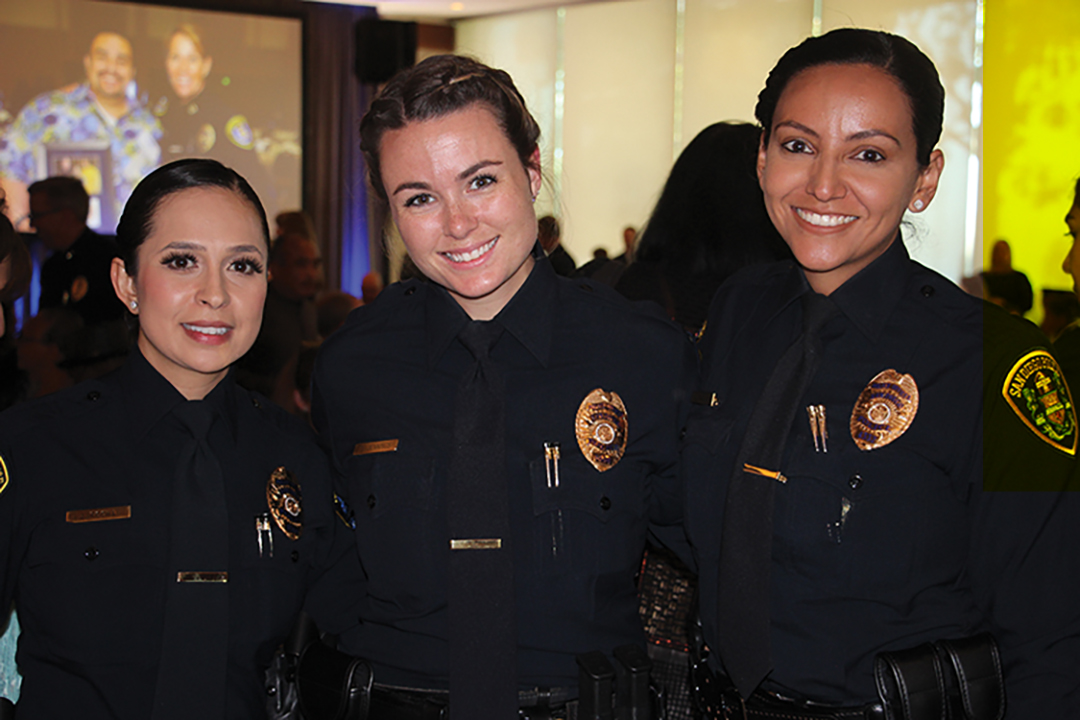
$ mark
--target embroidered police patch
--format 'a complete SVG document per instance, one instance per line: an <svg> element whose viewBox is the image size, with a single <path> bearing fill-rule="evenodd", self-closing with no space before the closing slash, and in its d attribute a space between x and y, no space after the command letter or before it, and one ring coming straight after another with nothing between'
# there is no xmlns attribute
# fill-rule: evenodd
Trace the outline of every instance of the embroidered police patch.
<svg viewBox="0 0 1080 720"><path fill-rule="evenodd" d="M2 456L0 456L0 494L4 491L8 485L9 481L9 474L6 465Z"/></svg>
<svg viewBox="0 0 1080 720"><path fill-rule="evenodd" d="M1045 350L1039 349L1028 353L1017 361L1007 375L1002 390L1003 396L1022 422L1041 439L1056 448L1070 455L1075 455L1078 440L1076 416L1070 392L1056 360Z"/></svg>
<svg viewBox="0 0 1080 720"><path fill-rule="evenodd" d="M254 148L254 135L246 119L243 115L235 115L227 121L225 128L226 133L229 139L233 144L242 149L248 150Z"/></svg>
<svg viewBox="0 0 1080 720"><path fill-rule="evenodd" d="M628 424L626 408L618 394L598 388L588 394L579 407L575 422L575 431L579 447L587 460L601 473L615 466L624 455L628 432Z"/></svg>
<svg viewBox="0 0 1080 720"><path fill-rule="evenodd" d="M269 509L271 514L280 530L291 540L298 540L302 533L302 499L300 486L293 475L283 467L278 467L272 473L267 483L266 494Z"/></svg>
<svg viewBox="0 0 1080 720"><path fill-rule="evenodd" d="M887 369L875 376L862 391L854 406L850 420L851 437L860 450L866 451L884 447L903 435L910 426L918 410L919 396L917 384L911 375L900 373L893 369Z"/></svg>

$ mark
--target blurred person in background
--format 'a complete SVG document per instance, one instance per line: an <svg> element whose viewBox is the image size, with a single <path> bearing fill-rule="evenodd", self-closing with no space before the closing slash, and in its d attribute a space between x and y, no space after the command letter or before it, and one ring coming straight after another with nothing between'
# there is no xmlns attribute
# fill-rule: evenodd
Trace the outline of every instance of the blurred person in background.
<svg viewBox="0 0 1080 720"><path fill-rule="evenodd" d="M1064 329L1055 341L1054 346L1074 399L1080 396L1080 324L1073 322ZM1074 190L1074 200L1065 217L1070 245L1062 264L1062 270L1072 278L1074 292L1080 298L1080 222L1080 180L1077 180Z"/></svg>
<svg viewBox="0 0 1080 720"><path fill-rule="evenodd" d="M1033 292L1030 282L1025 274L1014 269L1012 265L1011 247L1006 240L997 240L992 248L991 267L981 274L984 281L987 299L1003 308L1010 313L1023 316L1033 307Z"/></svg>
<svg viewBox="0 0 1080 720"><path fill-rule="evenodd" d="M616 289L631 300L653 300L677 323L695 333L704 325L709 303L722 281L744 266L791 258L791 253L768 217L755 169L761 129L748 123L718 123L703 129L681 153L637 245L635 260L620 277Z"/></svg>
<svg viewBox="0 0 1080 720"><path fill-rule="evenodd" d="M33 183L29 188L31 224L42 243L51 253L41 267L41 292L39 304L40 309L68 308L78 313L86 325L120 321L126 311L112 289L110 270L112 261L119 253L114 236L100 235L87 226L89 197L81 181L74 177L56 176Z"/></svg>
<svg viewBox="0 0 1080 720"><path fill-rule="evenodd" d="M538 219L538 239L557 275L568 277L573 275L576 268L576 263L560 242L561 236L561 230L558 220L554 216L546 215Z"/></svg>

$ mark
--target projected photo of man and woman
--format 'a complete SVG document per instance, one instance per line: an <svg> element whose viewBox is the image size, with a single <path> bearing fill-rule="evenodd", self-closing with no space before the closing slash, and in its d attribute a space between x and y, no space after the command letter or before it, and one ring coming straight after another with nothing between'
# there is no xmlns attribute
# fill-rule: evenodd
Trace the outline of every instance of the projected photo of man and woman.
<svg viewBox="0 0 1080 720"><path fill-rule="evenodd" d="M9 216L21 230L30 230L27 186L47 176L68 175L80 178L91 197L89 227L111 233L134 186L154 168L182 157L212 157L235 169L252 183L270 212L300 205L300 21L294 20L78 0L64 0L34 8L16 0L0 0L0 188L6 196Z"/></svg>

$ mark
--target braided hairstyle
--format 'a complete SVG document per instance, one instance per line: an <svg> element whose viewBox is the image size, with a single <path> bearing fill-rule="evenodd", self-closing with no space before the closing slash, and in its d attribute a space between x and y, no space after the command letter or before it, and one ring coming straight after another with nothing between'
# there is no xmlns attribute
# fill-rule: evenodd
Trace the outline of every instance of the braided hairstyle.
<svg viewBox="0 0 1080 720"><path fill-rule="evenodd" d="M518 155L523 167L537 169L533 158L541 131L508 73L485 65L472 58L455 55L440 55L428 58L414 67L401 71L390 80L365 114L360 126L361 148L368 169L370 184L380 199L387 202L387 194L381 178L380 151L381 140L385 131L400 129L409 123L435 119L480 104L490 111Z"/></svg>

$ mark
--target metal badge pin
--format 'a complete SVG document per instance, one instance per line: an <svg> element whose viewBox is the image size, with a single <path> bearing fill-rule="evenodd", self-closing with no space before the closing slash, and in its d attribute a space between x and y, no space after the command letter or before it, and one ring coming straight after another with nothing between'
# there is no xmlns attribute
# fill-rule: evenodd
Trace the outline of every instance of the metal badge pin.
<svg viewBox="0 0 1080 720"><path fill-rule="evenodd" d="M545 466L548 488L559 488L559 474L560 444L557 442L544 442Z"/></svg>
<svg viewBox="0 0 1080 720"><path fill-rule="evenodd" d="M807 411L814 442L815 452L828 452L827 445L828 432L826 422L826 414L824 405L808 405Z"/></svg>
<svg viewBox="0 0 1080 720"><path fill-rule="evenodd" d="M255 517L255 522L257 537L257 543L260 557L264 557L264 551L269 557L273 557L273 535L270 523L270 513L265 513ZM264 546L264 537L267 539Z"/></svg>

